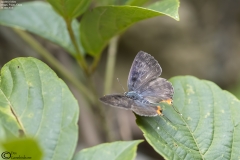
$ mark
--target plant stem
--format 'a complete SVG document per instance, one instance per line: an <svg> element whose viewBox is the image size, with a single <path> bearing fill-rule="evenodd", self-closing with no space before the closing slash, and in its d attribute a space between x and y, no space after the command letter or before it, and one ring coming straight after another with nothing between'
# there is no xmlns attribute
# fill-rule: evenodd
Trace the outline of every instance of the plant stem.
<svg viewBox="0 0 240 160"><path fill-rule="evenodd" d="M117 51L118 45L119 36L116 36L112 38L109 44L108 52L108 56L106 70L105 79L105 83L104 94L108 94L111 90L113 78L114 71L116 58Z"/></svg>
<svg viewBox="0 0 240 160"><path fill-rule="evenodd" d="M13 30L23 39L33 48L54 68L57 71L66 79L78 89L87 99L91 104L94 104L95 102L94 95L90 92L89 92L88 88L87 88L74 76L64 67L63 67L61 63L60 63L44 48L31 36L27 33L23 31L16 29Z"/></svg>
<svg viewBox="0 0 240 160"><path fill-rule="evenodd" d="M114 71L116 58L118 45L119 36L116 36L112 38L109 44L108 53L108 55L106 69L104 89L104 94L108 94L111 90L113 78ZM113 137L111 133L107 129L109 128L106 128L105 131L105 132L109 134L107 136L109 141L112 141L113 139ZM106 127L109 127L107 122L105 119ZM93 66L96 65L95 63Z"/></svg>
<svg viewBox="0 0 240 160"><path fill-rule="evenodd" d="M76 39L73 32L71 25L71 20L65 19L65 21L67 25L67 27L71 40L73 43L77 52L78 53L76 58L78 63L83 69L86 74L86 78L88 79L90 87L90 89L92 92L94 100L94 104L91 105L91 107L93 111L93 113L97 113L98 115L97 117L99 118L98 121L101 122L101 126L106 135L107 140L110 141L112 140L106 118L105 113L101 104L100 104L98 95L93 84L93 82L90 76L92 76L91 75L97 66L100 56L96 57L95 58L92 66L89 68L84 58L80 52L80 51L77 44Z"/></svg>
<svg viewBox="0 0 240 160"><path fill-rule="evenodd" d="M89 73L92 74L95 70L98 65L101 55L100 54L96 57L94 57L94 60L90 67Z"/></svg>
<svg viewBox="0 0 240 160"><path fill-rule="evenodd" d="M66 19L65 20L67 27L67 29L69 33L69 35L74 46L76 50L77 54L76 59L78 63L81 67L87 76L89 76L88 66L87 63L84 58L80 51L78 46L77 43L76 39L74 35L74 32L73 32L71 24L72 20Z"/></svg>
<svg viewBox="0 0 240 160"><path fill-rule="evenodd" d="M90 86L91 90L93 93L94 97L97 101L96 100L95 106L91 106L91 108L93 112L93 113L97 114L96 121L97 119L98 123L100 123L101 128L103 131L105 135L106 140L109 142L113 141L113 137L110 131L109 127L109 123L107 122L106 111L105 111L103 106L98 99L99 99L98 95L93 84L93 82L91 78L90 80Z"/></svg>

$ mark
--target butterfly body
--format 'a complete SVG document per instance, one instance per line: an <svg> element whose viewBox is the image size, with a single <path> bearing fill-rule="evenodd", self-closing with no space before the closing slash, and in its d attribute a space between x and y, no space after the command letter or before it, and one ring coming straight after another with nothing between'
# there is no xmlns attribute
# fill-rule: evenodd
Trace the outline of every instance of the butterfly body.
<svg viewBox="0 0 240 160"><path fill-rule="evenodd" d="M136 56L131 67L128 78L128 91L123 94L119 94L107 95L99 99L106 104L115 107L132 110L137 114L143 116L154 116L161 115L161 108L158 103L163 101L170 102L172 101L173 93L173 88L172 84L165 79L160 77L162 70L160 66L156 60L149 54L145 52L140 51Z"/></svg>
<svg viewBox="0 0 240 160"><path fill-rule="evenodd" d="M140 102L145 104L149 104L150 102L146 100L140 95L136 92L135 91L131 91L129 92L125 92L124 95L129 98L133 100L136 100Z"/></svg>

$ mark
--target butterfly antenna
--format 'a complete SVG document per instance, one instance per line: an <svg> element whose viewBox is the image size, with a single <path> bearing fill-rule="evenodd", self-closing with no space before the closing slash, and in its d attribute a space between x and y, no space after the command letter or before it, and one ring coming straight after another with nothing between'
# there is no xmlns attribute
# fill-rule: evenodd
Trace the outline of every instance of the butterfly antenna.
<svg viewBox="0 0 240 160"><path fill-rule="evenodd" d="M118 77L117 79L122 88L124 92L126 92L122 84L120 82Z"/></svg>

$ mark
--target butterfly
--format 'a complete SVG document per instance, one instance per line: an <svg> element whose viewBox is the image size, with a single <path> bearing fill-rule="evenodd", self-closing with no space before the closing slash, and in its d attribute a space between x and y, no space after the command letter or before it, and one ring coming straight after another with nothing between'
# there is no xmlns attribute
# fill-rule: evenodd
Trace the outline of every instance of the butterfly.
<svg viewBox="0 0 240 160"><path fill-rule="evenodd" d="M147 53L142 51L139 51L134 60L130 70L127 83L128 91L123 94L113 94L104 96L100 98L100 101L107 105L120 108L134 111L137 114L141 116L152 116L163 115L161 107L159 105L160 102L167 102L168 104L172 104L172 100L174 92L173 86L170 82L165 79L160 77L162 70L158 62L154 57Z"/></svg>

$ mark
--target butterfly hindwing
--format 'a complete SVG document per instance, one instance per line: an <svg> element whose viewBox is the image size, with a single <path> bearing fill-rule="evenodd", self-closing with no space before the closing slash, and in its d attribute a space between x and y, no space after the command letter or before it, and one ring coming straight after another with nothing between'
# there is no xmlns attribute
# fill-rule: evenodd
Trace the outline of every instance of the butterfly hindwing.
<svg viewBox="0 0 240 160"><path fill-rule="evenodd" d="M156 60L149 54L145 52L141 51L140 50L134 60L131 68L129 73L128 80L128 87L129 91L135 91L139 89L147 83L153 79L155 79L161 75L162 70L160 66Z"/></svg>
<svg viewBox="0 0 240 160"><path fill-rule="evenodd" d="M167 100L172 99L174 92L174 90L172 84L165 79L159 77L149 82L140 88L137 92L139 94L146 100L152 103L159 103L159 102Z"/></svg>
<svg viewBox="0 0 240 160"><path fill-rule="evenodd" d="M156 116L161 114L160 107L155 106L157 105L149 104L145 104L138 101L135 101L135 103L132 107L132 110L137 114L141 116Z"/></svg>

